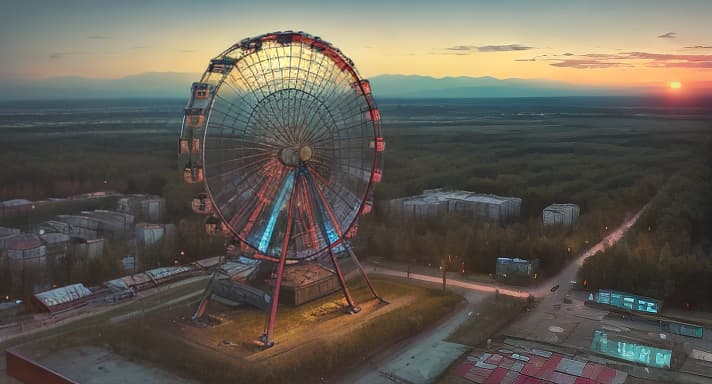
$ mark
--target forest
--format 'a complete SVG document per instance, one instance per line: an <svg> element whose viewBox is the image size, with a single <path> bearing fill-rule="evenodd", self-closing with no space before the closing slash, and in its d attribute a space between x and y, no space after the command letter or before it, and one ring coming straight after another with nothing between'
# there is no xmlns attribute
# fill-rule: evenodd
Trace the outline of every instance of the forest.
<svg viewBox="0 0 712 384"><path fill-rule="evenodd" d="M701 146L712 132L712 125L704 110L662 107L638 100L557 98L546 99L403 101L390 99L380 103L387 146L383 182L377 186L375 213L362 218L354 244L362 258L377 257L437 266L446 255L459 261L448 267L455 271L477 274L493 273L497 257L539 258L541 277L555 273L568 259L594 243L653 199L643 219L652 227L591 260L584 270L593 284L653 295L665 288L682 299L685 271L709 269L709 251L702 241L710 214L699 212L699 203L682 210L681 206L694 201L701 174L689 173L706 165L690 166L704 154L712 151ZM175 152L182 104L181 100L126 101L71 108L70 121L64 121L66 105L38 114L28 106L13 115L3 110L9 122L0 123L7 151L0 152L0 201L14 198L43 199L108 189L125 193L153 193L165 196L167 204L166 222L176 223L179 235L175 250L159 252L154 264L162 266L180 256L185 261L221 254L224 241L204 235L201 217L191 213L189 203L196 190L181 183ZM382 208L388 199L422 193L422 189L442 187L523 198L521 217L508 225L451 216L406 223L387 215ZM613 274L623 253L631 263L645 250L651 274L660 267L651 260L675 260L664 282L644 284L641 277L633 284ZM552 203L577 203L582 215L572 228L544 227L541 221L542 208ZM124 250L109 244L109 257L85 272L93 281L117 275L116 265ZM80 279L74 274L62 280Z"/></svg>
<svg viewBox="0 0 712 384"><path fill-rule="evenodd" d="M569 259L607 235L608 228L614 228L645 205L693 159L701 152L699 145L712 131L709 121L674 115L651 114L644 117L605 110L574 118L561 114L476 120L432 122L436 107L428 105L423 108L403 104L393 108L403 112L390 124L383 181L377 188L375 215L363 217L355 244L366 255L436 266L447 256L457 257L458 263L451 270L466 273L494 273L496 257L515 257L540 260L540 276L544 277L558 271ZM423 189L441 187L523 198L521 219L503 226L485 221L459 217L446 217L405 223L385 213L383 207L389 198L420 194ZM577 203L581 208L581 216L573 228L545 227L541 218L543 208L552 203ZM453 106L439 106L447 112Z"/></svg>
<svg viewBox="0 0 712 384"><path fill-rule="evenodd" d="M712 256L712 166L712 141L708 141L703 151L689 161L686 167L672 177L654 198L637 223L622 241L585 262L580 272L581 278L588 281L590 289L607 288L665 299L666 304L688 309L699 308L712 309L712 303Z"/></svg>

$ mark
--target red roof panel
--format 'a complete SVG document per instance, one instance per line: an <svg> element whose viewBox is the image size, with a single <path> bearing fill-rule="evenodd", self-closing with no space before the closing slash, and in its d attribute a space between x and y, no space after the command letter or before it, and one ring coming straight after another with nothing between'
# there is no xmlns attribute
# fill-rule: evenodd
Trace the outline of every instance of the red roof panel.
<svg viewBox="0 0 712 384"><path fill-rule="evenodd" d="M492 373L487 379L484 383L485 384L500 384L505 376L509 371L506 369L502 368L498 368L494 370L493 369Z"/></svg>

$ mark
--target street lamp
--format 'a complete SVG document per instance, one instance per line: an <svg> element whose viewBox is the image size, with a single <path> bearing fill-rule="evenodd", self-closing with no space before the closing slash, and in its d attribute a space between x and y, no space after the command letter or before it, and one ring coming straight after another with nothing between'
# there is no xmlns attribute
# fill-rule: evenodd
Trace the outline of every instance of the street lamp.
<svg viewBox="0 0 712 384"><path fill-rule="evenodd" d="M441 261L441 265L440 267L443 273L443 291L447 290L446 289L446 276L448 267L450 266L454 258L450 255L449 256L448 254L447 259L443 257Z"/></svg>

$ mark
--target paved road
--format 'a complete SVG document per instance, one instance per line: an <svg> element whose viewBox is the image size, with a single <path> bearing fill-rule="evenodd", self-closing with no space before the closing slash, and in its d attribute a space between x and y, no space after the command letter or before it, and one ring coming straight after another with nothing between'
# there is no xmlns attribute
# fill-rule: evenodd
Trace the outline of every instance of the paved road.
<svg viewBox="0 0 712 384"><path fill-rule="evenodd" d="M568 290L568 282L575 279L577 272L584 260L620 240L625 233L638 219L646 207L641 210L608 235L600 242L581 254L555 276L534 287L512 288L448 278L447 283L449 287L464 291L464 295L468 302L467 306L447 318L438 326L393 347L367 360L359 368L340 378L339 383L376 384L407 383L418 384L431 383L436 378L469 347L444 341L452 331L458 328L476 309L478 303L486 296L498 290L502 294L527 298L530 294L537 297L546 297L552 286L559 284L562 288L558 294ZM368 264L366 267L369 273L406 278L407 272ZM442 277L411 273L409 278L426 282L442 284Z"/></svg>
<svg viewBox="0 0 712 384"><path fill-rule="evenodd" d="M477 306L488 294L456 287L467 300L467 305L462 307L438 325L412 338L395 345L364 362L359 368L340 378L338 382L345 384L390 384L394 383L425 384L432 382L470 347L455 343L444 341L448 336L477 311Z"/></svg>

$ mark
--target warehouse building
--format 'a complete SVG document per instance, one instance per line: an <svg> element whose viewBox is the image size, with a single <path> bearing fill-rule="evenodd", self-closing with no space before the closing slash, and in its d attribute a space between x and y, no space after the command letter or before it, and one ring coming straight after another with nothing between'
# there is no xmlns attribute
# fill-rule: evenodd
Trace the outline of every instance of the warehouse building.
<svg viewBox="0 0 712 384"><path fill-rule="evenodd" d="M543 223L546 225L556 225L571 226L575 223L579 216L580 208L575 204L553 204L543 209Z"/></svg>
<svg viewBox="0 0 712 384"><path fill-rule="evenodd" d="M87 288L83 284L79 283L66 286L35 294L34 297L36 303L44 310L53 313L78 307L85 304L93 297L93 293Z"/></svg>
<svg viewBox="0 0 712 384"><path fill-rule="evenodd" d="M519 217L522 199L514 197L504 197L487 194L478 194L466 191L434 189L424 191L422 195L389 200L388 205L389 213L403 217L410 218L435 217L449 213L469 217L481 217L501 223L508 222Z"/></svg>

